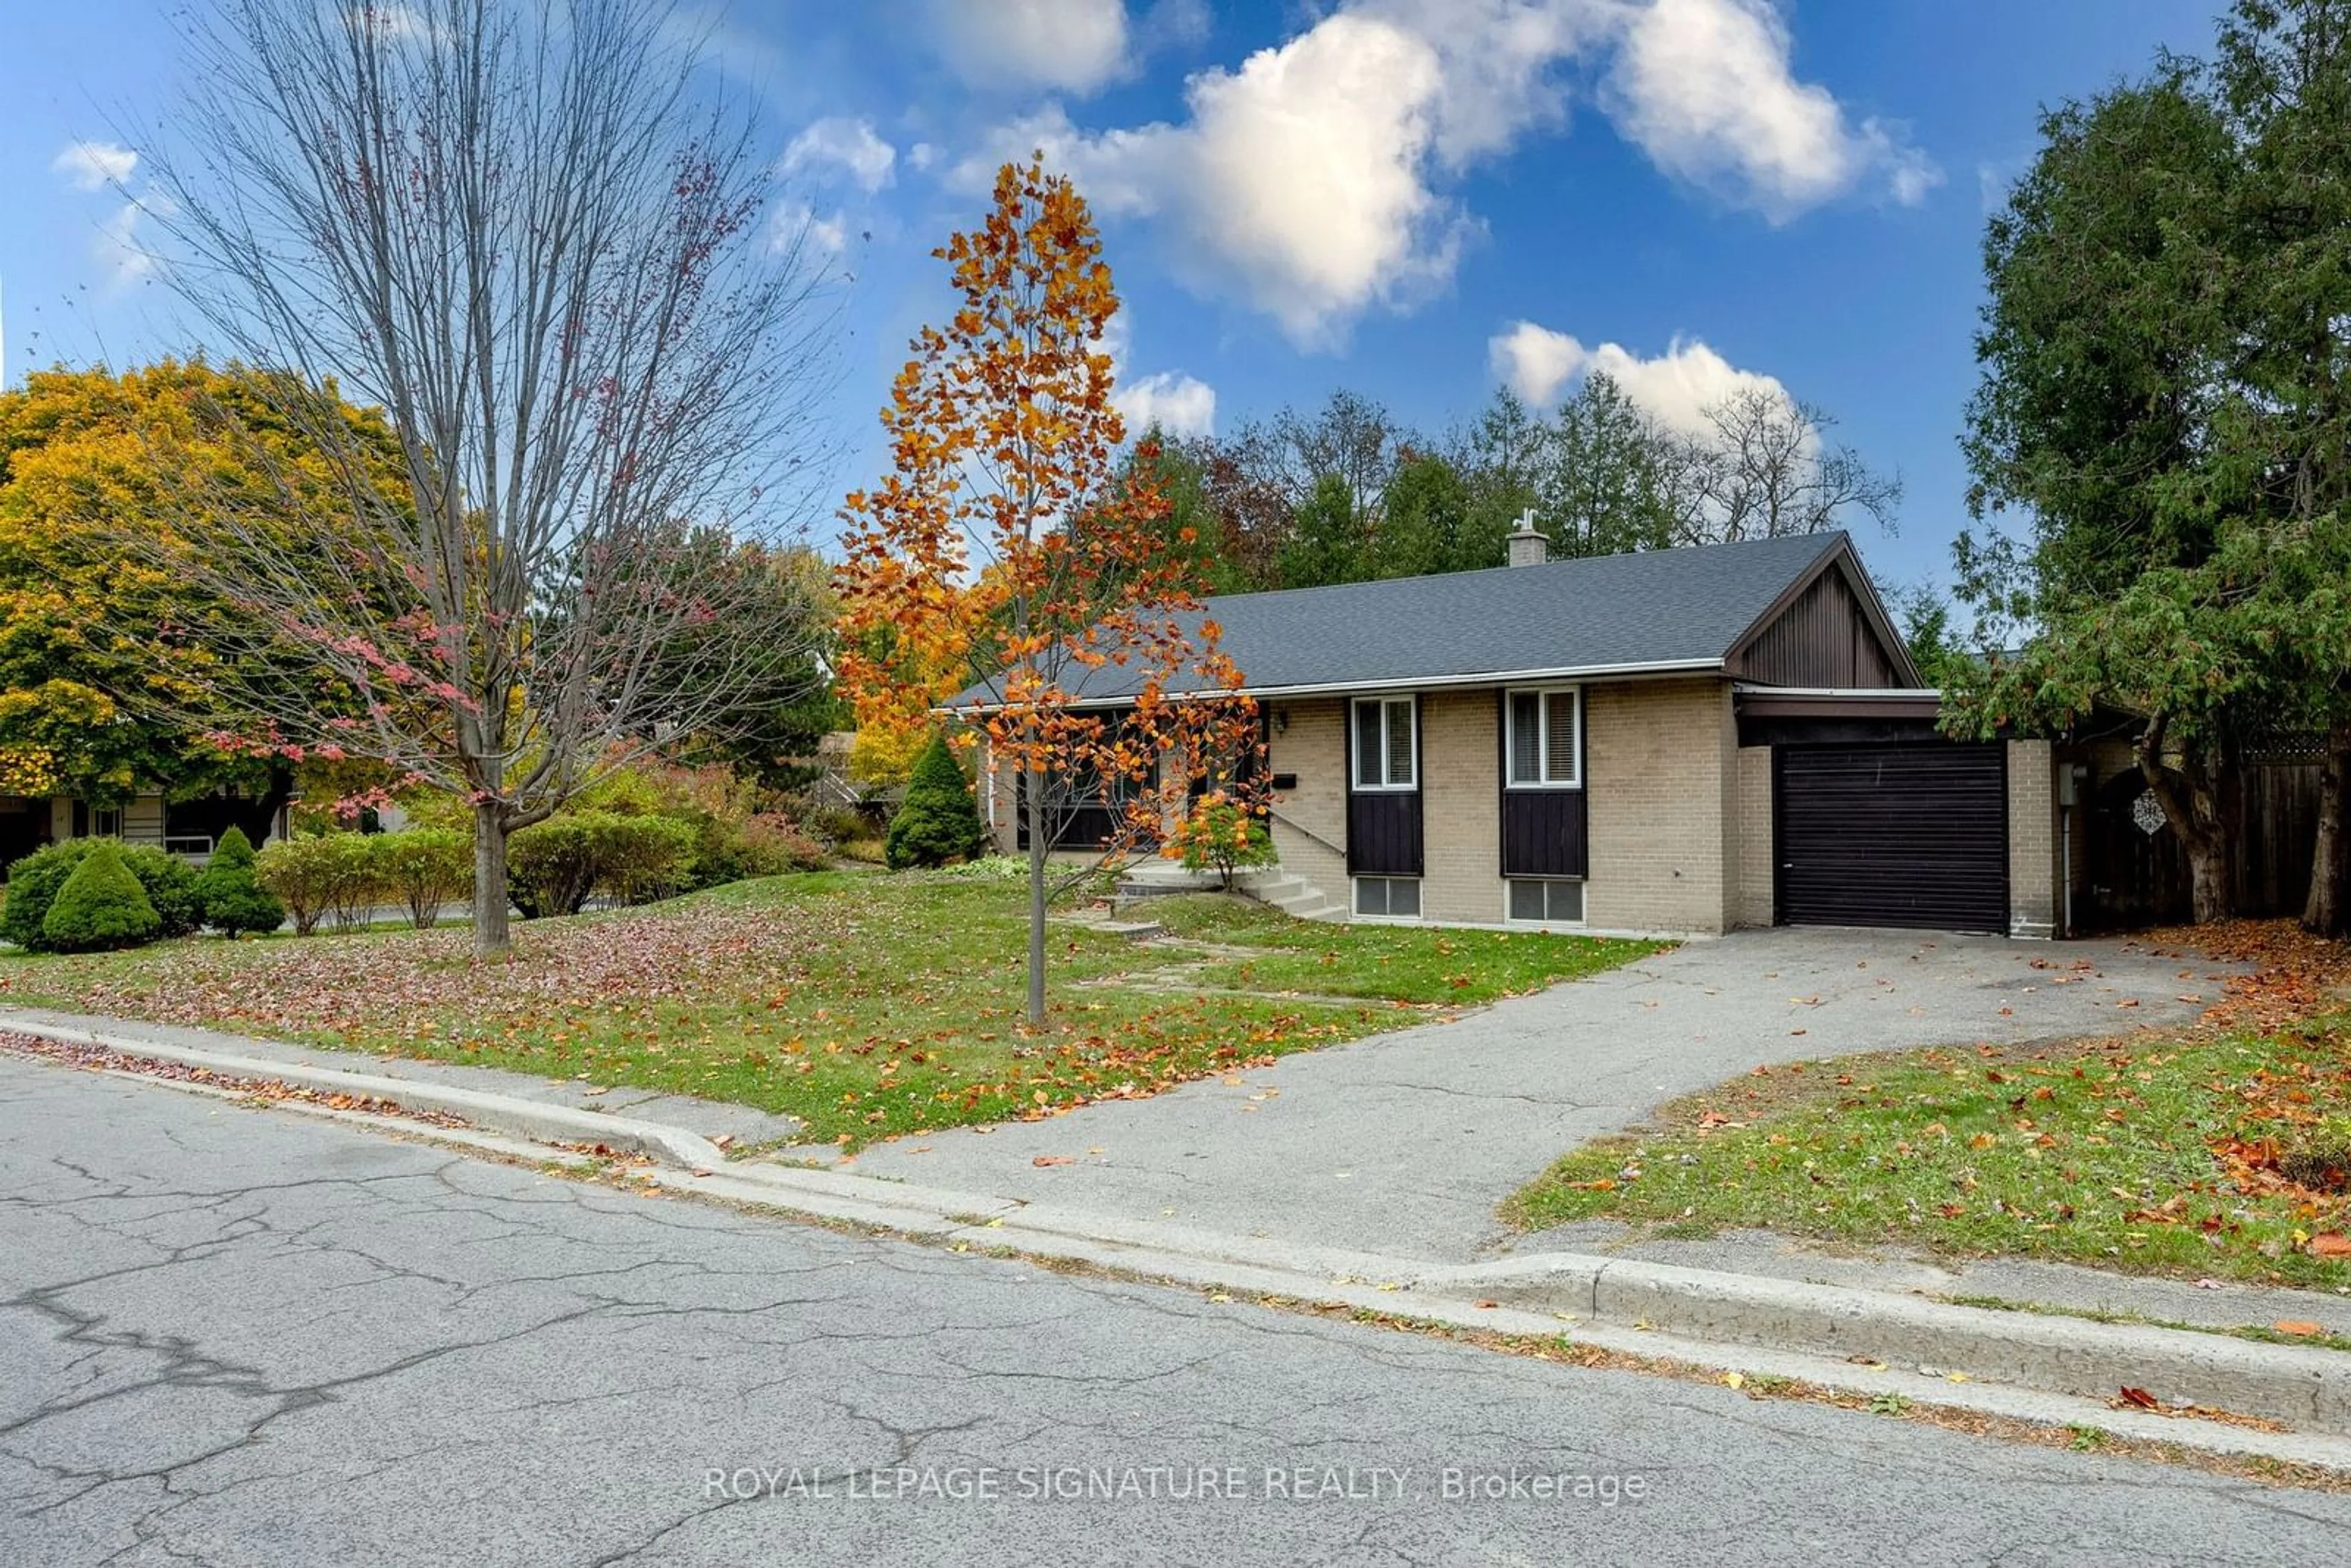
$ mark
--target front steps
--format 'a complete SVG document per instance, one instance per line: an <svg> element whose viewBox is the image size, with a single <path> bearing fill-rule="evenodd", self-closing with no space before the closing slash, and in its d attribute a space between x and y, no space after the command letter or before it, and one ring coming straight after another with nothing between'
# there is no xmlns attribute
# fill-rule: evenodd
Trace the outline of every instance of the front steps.
<svg viewBox="0 0 2351 1568"><path fill-rule="evenodd" d="M1332 901L1321 889L1277 867L1237 873L1233 890L1279 909L1295 918L1341 922L1348 917L1344 905ZM1132 867L1116 884L1115 907L1123 912L1138 902L1164 894L1216 890L1219 882L1214 873L1187 871L1171 862L1153 862Z"/></svg>

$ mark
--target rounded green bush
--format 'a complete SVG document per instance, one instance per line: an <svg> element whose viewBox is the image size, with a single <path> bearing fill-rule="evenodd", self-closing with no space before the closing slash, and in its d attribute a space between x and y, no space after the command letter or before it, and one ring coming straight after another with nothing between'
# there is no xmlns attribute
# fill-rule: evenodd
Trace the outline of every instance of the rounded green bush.
<svg viewBox="0 0 2351 1568"><path fill-rule="evenodd" d="M57 894L45 916L41 932L46 946L62 952L109 950L139 946L154 939L162 929L159 914L113 844L102 841L82 857Z"/></svg>
<svg viewBox="0 0 2351 1568"><path fill-rule="evenodd" d="M82 861L102 845L111 847L120 861L140 884L160 923L158 936L170 938L193 934L203 922L196 872L185 862L152 846L123 844L110 839L79 839L49 845L12 863L8 870L5 904L0 906L0 938L30 951L52 951L44 930L47 915L56 897Z"/></svg>
<svg viewBox="0 0 2351 1568"><path fill-rule="evenodd" d="M904 798L889 828L885 844L886 862L892 869L939 866L978 855L986 839L970 783L942 735L935 737L914 764Z"/></svg>
<svg viewBox="0 0 2351 1568"><path fill-rule="evenodd" d="M255 873L256 852L241 829L232 826L215 844L210 862L196 882L204 925L225 935L274 932L285 922L287 913L281 902L259 885Z"/></svg>

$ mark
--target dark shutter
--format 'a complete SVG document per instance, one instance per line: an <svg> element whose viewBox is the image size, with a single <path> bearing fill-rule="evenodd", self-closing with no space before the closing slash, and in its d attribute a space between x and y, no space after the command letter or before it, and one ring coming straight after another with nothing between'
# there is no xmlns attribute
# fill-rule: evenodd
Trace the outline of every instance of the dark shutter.
<svg viewBox="0 0 2351 1568"><path fill-rule="evenodd" d="M1499 813L1503 877L1583 877L1589 873L1586 789L1511 789L1510 692L1499 695L1498 710L1501 774ZM1583 726L1579 720L1577 739L1580 744Z"/></svg>
<svg viewBox="0 0 2351 1568"><path fill-rule="evenodd" d="M1407 790L1361 791L1355 788L1361 706L1348 702L1343 763L1348 788L1347 812L1347 859L1350 876L1421 876L1424 866L1422 791L1418 785L1427 760L1420 749L1417 704L1414 713L1414 788Z"/></svg>
<svg viewBox="0 0 2351 1568"><path fill-rule="evenodd" d="M1775 749L1777 905L1780 920L1788 924L1897 926L2004 933L2008 927L2007 821L2004 747L1936 742L1915 746L1784 747Z"/></svg>

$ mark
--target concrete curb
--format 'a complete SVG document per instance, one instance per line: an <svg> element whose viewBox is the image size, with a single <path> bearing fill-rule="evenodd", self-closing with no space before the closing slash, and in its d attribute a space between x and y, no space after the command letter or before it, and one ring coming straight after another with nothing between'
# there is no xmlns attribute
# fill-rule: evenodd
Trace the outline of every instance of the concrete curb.
<svg viewBox="0 0 2351 1568"><path fill-rule="evenodd" d="M544 1142L589 1143L642 1154L670 1168L654 1177L665 1188L968 1246L1079 1260L1191 1283L1347 1302L1387 1312L1499 1329L1508 1318L1556 1334L1566 1320L1581 1341L1733 1369L1764 1370L1782 1357L1803 1358L1808 1379L1838 1386L1931 1390L1908 1396L1987 1411L2020 1391L2063 1397L2070 1414L2120 1431L2135 1426L2105 1406L2124 1387L2147 1390L2168 1408L2187 1404L2286 1423L2300 1430L2280 1447L2275 1435L2148 1415L2166 1440L2231 1453L2269 1453L2350 1469L2351 1354L2238 1340L2228 1335L1946 1304L1907 1295L1579 1254L1534 1254L1486 1264L1448 1266L1166 1226L826 1170L728 1160L713 1143L672 1126L474 1091L158 1043L131 1035L9 1019L1 1028L65 1043L455 1114L483 1129Z"/></svg>
<svg viewBox="0 0 2351 1568"><path fill-rule="evenodd" d="M141 1037L12 1019L0 1019L0 1031L29 1035L64 1044L103 1048L132 1059L172 1062L231 1077L279 1082L304 1088L393 1103L405 1107L455 1115L485 1129L543 1142L601 1144L686 1168L715 1168L726 1163L724 1152L709 1140L681 1129L611 1113L581 1111L474 1090L182 1047Z"/></svg>
<svg viewBox="0 0 2351 1568"><path fill-rule="evenodd" d="M1969 1377L2064 1394L2109 1399L2126 1386L2144 1389L2162 1400L2269 1417L2309 1429L2351 1434L2351 1354L2236 1339L2224 1334L1949 1304L1908 1295L1592 1256L1552 1254L1419 1273L1414 1288L1630 1323L1700 1339L1965 1371Z"/></svg>

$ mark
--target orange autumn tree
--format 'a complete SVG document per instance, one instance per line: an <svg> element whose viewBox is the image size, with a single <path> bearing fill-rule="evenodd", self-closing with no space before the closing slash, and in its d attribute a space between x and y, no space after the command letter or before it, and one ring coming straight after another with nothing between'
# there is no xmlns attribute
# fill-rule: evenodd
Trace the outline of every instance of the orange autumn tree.
<svg viewBox="0 0 2351 1568"><path fill-rule="evenodd" d="M1201 601L1188 538L1164 527L1170 507L1151 462L1119 463L1125 435L1101 336L1119 304L1087 204L1066 177L1046 173L1040 157L999 169L987 221L933 253L949 264L960 304L946 326L922 329L883 415L894 465L879 487L847 497L841 683L862 714L903 712L907 677L960 665L967 678L954 704L986 740L986 768L1014 789L1028 831L1028 1022L1045 1023L1045 915L1057 875L1080 875L1165 832L1195 779L1228 779L1256 739L1255 711ZM1081 865L1051 862L1053 827L1075 803L1102 808L1111 828Z"/></svg>

